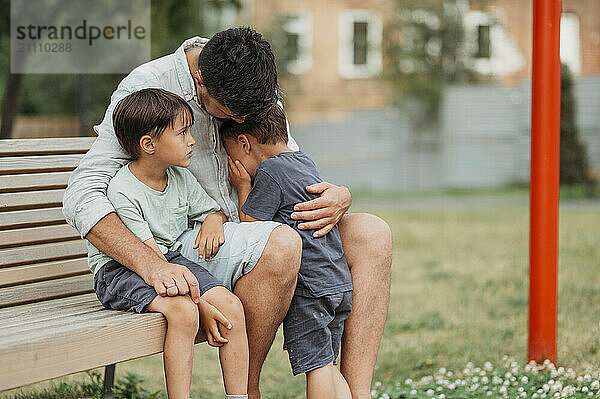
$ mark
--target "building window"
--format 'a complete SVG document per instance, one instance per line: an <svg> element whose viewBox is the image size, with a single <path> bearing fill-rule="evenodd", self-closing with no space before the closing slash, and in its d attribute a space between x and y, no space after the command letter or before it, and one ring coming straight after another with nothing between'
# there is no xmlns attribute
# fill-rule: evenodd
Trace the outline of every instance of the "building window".
<svg viewBox="0 0 600 399"><path fill-rule="evenodd" d="M476 55L475 53L476 58L490 58L491 56L490 28L490 25L479 25L477 29L477 50Z"/></svg>
<svg viewBox="0 0 600 399"><path fill-rule="evenodd" d="M572 73L578 75L581 71L580 35L580 27L579 18L574 14L566 13L561 15L560 30L560 58L563 63L567 64Z"/></svg>
<svg viewBox="0 0 600 399"><path fill-rule="evenodd" d="M285 52L284 57L287 71L294 74L303 74L311 68L313 63L312 52L313 23L311 14L307 13L301 13L293 15L286 15L281 17L281 25L284 36L284 44L283 48Z"/></svg>
<svg viewBox="0 0 600 399"><path fill-rule="evenodd" d="M381 50L382 28L381 20L379 16L371 11L363 10L346 10L340 13L339 20L339 39L338 70L341 76L348 78L366 78L371 77L380 72L382 63L381 58Z"/></svg>

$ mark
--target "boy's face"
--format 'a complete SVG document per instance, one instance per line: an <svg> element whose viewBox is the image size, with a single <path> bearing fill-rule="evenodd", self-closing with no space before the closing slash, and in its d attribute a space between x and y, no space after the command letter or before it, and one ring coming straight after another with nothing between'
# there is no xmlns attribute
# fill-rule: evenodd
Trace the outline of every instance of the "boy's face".
<svg viewBox="0 0 600 399"><path fill-rule="evenodd" d="M172 127L167 127L159 138L153 138L154 150L153 156L156 160L172 166L188 167L191 163L192 149L195 141L190 132L191 124L191 119L187 113L183 112L174 120Z"/></svg>
<svg viewBox="0 0 600 399"><path fill-rule="evenodd" d="M239 135L238 139L226 138L224 140L224 145L227 152L233 161L237 160L241 163L253 179L256 172L256 169L260 163L252 149L254 143L252 143L249 135Z"/></svg>

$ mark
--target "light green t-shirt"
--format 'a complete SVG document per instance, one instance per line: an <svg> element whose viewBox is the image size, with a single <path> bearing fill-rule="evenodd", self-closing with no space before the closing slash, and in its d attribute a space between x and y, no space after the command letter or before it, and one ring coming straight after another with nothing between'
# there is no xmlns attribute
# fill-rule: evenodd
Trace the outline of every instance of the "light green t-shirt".
<svg viewBox="0 0 600 399"><path fill-rule="evenodd" d="M174 166L167 169L167 184L165 190L161 192L149 187L137 179L131 172L128 164L120 169L110 182L107 191L107 196L121 220L141 242L153 237L164 254L169 250L176 251L180 249L181 243L176 240L189 226L189 222L203 222L207 215L220 210L218 204L208 195L188 169ZM91 270L95 275L99 268L112 259L88 242L88 263Z"/></svg>

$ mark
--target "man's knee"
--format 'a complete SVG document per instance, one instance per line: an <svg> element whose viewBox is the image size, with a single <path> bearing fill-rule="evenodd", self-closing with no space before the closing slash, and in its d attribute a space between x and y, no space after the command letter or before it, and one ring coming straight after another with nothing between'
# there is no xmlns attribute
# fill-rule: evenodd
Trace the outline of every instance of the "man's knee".
<svg viewBox="0 0 600 399"><path fill-rule="evenodd" d="M392 234L389 225L382 219L377 216L366 213L351 213L345 215L339 225L340 232L345 252L356 250L365 256L367 253L369 258L378 259L382 258L386 260L385 262L375 262L388 269L390 266L392 254Z"/></svg>
<svg viewBox="0 0 600 399"><path fill-rule="evenodd" d="M274 275L278 275L287 280L291 278L295 279L299 270L302 250L302 242L298 233L293 229L286 225L281 225L273 230L269 238L263 254Z"/></svg>

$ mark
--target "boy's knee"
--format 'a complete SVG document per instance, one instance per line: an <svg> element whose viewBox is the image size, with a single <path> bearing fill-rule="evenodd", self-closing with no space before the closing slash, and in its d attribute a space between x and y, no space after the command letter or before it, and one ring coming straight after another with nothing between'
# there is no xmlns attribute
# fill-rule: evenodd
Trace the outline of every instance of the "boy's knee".
<svg viewBox="0 0 600 399"><path fill-rule="evenodd" d="M245 317L243 305L238 297L224 287L216 287L210 290L210 297L205 298L210 304L214 306L235 326L245 322Z"/></svg>
<svg viewBox="0 0 600 399"><path fill-rule="evenodd" d="M199 328L199 311L198 307L188 295L178 295L180 296L168 297L163 297L164 300L163 313L166 318L169 325L176 325L180 328L190 329L192 331L197 331Z"/></svg>

